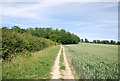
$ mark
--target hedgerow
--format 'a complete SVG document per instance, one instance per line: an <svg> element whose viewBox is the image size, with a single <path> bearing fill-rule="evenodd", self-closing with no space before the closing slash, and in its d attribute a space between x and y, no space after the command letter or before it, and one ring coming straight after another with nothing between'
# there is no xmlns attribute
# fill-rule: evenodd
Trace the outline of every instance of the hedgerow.
<svg viewBox="0 0 120 81"><path fill-rule="evenodd" d="M51 40L39 37L33 36L31 34L27 33L19 33L15 31L5 28L2 28L2 55L3 59L8 59L8 58L13 56L17 54L24 54L22 55L30 54L30 52L32 52L37 51L50 46L52 45L56 45L58 43L51 41Z"/></svg>

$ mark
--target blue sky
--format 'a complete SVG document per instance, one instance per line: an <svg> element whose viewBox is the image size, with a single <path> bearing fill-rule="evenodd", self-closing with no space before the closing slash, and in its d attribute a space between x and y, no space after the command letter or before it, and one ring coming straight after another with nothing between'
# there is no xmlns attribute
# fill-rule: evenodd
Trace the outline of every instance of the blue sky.
<svg viewBox="0 0 120 81"><path fill-rule="evenodd" d="M73 33L77 35L81 38L88 38L89 40L98 39L102 39L100 40L106 39L111 40L118 40L118 3L116 2L72 2L55 2L57 1L50 2L46 2L43 1L39 2L8 2L0 3L3 6L0 6L1 9L2 7L2 10L0 14L2 17L1 22L2 20L2 26L12 27L12 26L16 25L22 27L20 28L24 28L33 27L31 28L38 27L50 27L55 28L62 29L62 28Z"/></svg>

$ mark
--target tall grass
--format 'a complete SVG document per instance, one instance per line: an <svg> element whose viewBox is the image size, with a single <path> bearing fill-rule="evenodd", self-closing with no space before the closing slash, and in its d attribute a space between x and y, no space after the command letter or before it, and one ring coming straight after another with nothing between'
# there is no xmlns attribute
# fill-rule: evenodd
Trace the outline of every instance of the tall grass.
<svg viewBox="0 0 120 81"><path fill-rule="evenodd" d="M118 46L114 45L110 45L96 44L86 44L82 43L82 44L67 46L65 46L66 53L69 61L70 63L74 68L76 73L80 79L118 79Z"/></svg>
<svg viewBox="0 0 120 81"><path fill-rule="evenodd" d="M2 60L0 60L0 80L2 80Z"/></svg>
<svg viewBox="0 0 120 81"><path fill-rule="evenodd" d="M10 61L3 61L3 73L2 78L5 79L49 79L51 75L50 74L53 65L56 57L59 50L59 46L54 46L52 47L46 48L40 51L32 53L32 56L25 56L19 55L18 57L18 55Z"/></svg>

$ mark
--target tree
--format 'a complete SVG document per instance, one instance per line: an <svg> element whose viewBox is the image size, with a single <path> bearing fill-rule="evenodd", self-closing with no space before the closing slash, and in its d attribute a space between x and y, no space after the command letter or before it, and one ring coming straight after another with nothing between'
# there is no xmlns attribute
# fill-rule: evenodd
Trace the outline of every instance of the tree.
<svg viewBox="0 0 120 81"><path fill-rule="evenodd" d="M49 37L50 39L56 42L60 42L58 43L62 42L60 40L61 37L59 35L55 34L51 34Z"/></svg>
<svg viewBox="0 0 120 81"><path fill-rule="evenodd" d="M98 43L101 43L101 41L99 40L95 41Z"/></svg>
<svg viewBox="0 0 120 81"><path fill-rule="evenodd" d="M102 40L102 42L101 40L102 44L109 44L109 41L107 40Z"/></svg>
<svg viewBox="0 0 120 81"><path fill-rule="evenodd" d="M85 38L85 42L88 43L89 42L87 38Z"/></svg>
<svg viewBox="0 0 120 81"><path fill-rule="evenodd" d="M12 29L15 30L20 30L20 27L18 26L13 26Z"/></svg>
<svg viewBox="0 0 120 81"><path fill-rule="evenodd" d="M84 42L82 38L80 42Z"/></svg>
<svg viewBox="0 0 120 81"><path fill-rule="evenodd" d="M66 44L76 44L80 42L80 38L78 36L66 31L67 30L61 29L62 30L57 29L47 28L39 28L37 27L35 28L21 29L17 26L14 26L13 28L12 26L12 30L17 32L20 33L28 33L34 36L46 38L57 42L59 43Z"/></svg>
<svg viewBox="0 0 120 81"><path fill-rule="evenodd" d="M93 40L93 43L97 43L97 41L95 40Z"/></svg>
<svg viewBox="0 0 120 81"><path fill-rule="evenodd" d="M116 42L114 40L110 40L110 44L115 44Z"/></svg>
<svg viewBox="0 0 120 81"><path fill-rule="evenodd" d="M117 44L120 45L120 41L117 41Z"/></svg>

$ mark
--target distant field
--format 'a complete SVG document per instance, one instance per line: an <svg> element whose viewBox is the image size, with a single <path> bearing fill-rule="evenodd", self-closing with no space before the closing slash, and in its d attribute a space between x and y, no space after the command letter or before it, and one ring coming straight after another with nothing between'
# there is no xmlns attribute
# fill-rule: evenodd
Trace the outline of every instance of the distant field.
<svg viewBox="0 0 120 81"><path fill-rule="evenodd" d="M12 61L3 61L2 74L2 78L5 79L49 79L51 77L50 73L52 70L53 65L56 57L58 53L60 47L58 46L54 46L52 47L46 48L40 51L34 53L33 52L31 57L26 56L22 56L22 55L12 59Z"/></svg>
<svg viewBox="0 0 120 81"><path fill-rule="evenodd" d="M117 68L118 62L118 47L117 45L113 45L99 44L93 44L83 43L79 43L81 44L73 45L64 45L65 49L69 63L73 66L74 69L76 74L77 74L78 78L83 79L117 79L118 77L118 66Z"/></svg>

